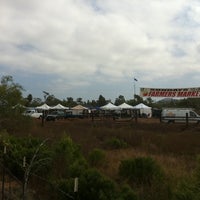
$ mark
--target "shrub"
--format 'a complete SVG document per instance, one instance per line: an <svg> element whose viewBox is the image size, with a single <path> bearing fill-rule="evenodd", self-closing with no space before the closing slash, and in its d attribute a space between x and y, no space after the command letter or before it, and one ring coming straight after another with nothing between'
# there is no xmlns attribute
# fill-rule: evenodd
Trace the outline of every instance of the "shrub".
<svg viewBox="0 0 200 200"><path fill-rule="evenodd" d="M200 196L197 191L198 191L194 184L191 180L184 180L180 182L174 194L174 199L177 200L198 200Z"/></svg>
<svg viewBox="0 0 200 200"><path fill-rule="evenodd" d="M162 177L163 179L164 174L160 167L152 158L148 157L137 157L139 158L125 160L121 161L119 168L119 174L124 178L128 179L130 182L138 184L142 184L151 186L152 182L155 181L161 181Z"/></svg>
<svg viewBox="0 0 200 200"><path fill-rule="evenodd" d="M123 185L122 189L121 187L121 193L120 191L119 198L116 200L137 200L138 198L136 194L131 188L129 185Z"/></svg>
<svg viewBox="0 0 200 200"><path fill-rule="evenodd" d="M200 188L199 190L200 182L200 158L198 155L197 160L197 166L195 170L192 178L188 179L185 178L185 179L181 181L176 189L175 194L175 198L173 199L180 200L196 200L200 199Z"/></svg>
<svg viewBox="0 0 200 200"><path fill-rule="evenodd" d="M5 158L6 166L17 178L22 179L24 175L24 170L22 166L23 162L23 158L26 157L26 162L27 166L29 166L32 159L33 159L32 165L30 166L31 168L31 172L37 173L41 174L49 166L51 154L46 145L46 144L40 145L44 142L43 141L37 138L30 137L20 138L12 136L6 135L8 136L4 136L0 139L2 140L0 144L1 149L3 149L3 145L6 144L7 148L7 152ZM32 158L35 157L34 159Z"/></svg>
<svg viewBox="0 0 200 200"><path fill-rule="evenodd" d="M56 167L52 167L53 173L57 178L67 178L71 176L72 174L76 176L80 174L81 171L87 167L87 164L82 154L81 154L79 146L76 145L68 135L64 135L59 141L54 144L53 149L54 154L53 158L53 162L52 164Z"/></svg>
<svg viewBox="0 0 200 200"><path fill-rule="evenodd" d="M129 145L125 142L117 138L114 137L106 141L106 145L111 148L114 149L127 148L128 146Z"/></svg>
<svg viewBox="0 0 200 200"><path fill-rule="evenodd" d="M102 175L96 170L94 169L89 169L84 172L80 178L79 185L79 195L80 199L91 200L116 200L116 195L115 186L114 182Z"/></svg>
<svg viewBox="0 0 200 200"><path fill-rule="evenodd" d="M74 185L74 179L72 178L68 179L59 179L53 182L52 181L51 188L49 188L49 190L51 193L51 199L62 200L69 199L73 199L74 193L73 189Z"/></svg>
<svg viewBox="0 0 200 200"><path fill-rule="evenodd" d="M97 149L94 149L91 153L90 151L89 158L89 162L92 166L96 166L101 165L105 162L105 152L103 150L99 149L95 148Z"/></svg>
<svg viewBox="0 0 200 200"><path fill-rule="evenodd" d="M84 158L80 159L82 158L78 159L72 163L69 167L69 172L71 177L78 177L88 168L88 164Z"/></svg>

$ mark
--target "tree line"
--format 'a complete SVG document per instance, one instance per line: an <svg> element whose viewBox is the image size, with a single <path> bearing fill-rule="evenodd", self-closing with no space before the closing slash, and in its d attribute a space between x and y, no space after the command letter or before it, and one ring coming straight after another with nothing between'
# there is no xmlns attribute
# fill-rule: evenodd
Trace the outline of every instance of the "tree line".
<svg viewBox="0 0 200 200"><path fill-rule="evenodd" d="M39 98L35 96L34 98L32 94L28 94L26 98L22 96L24 89L20 84L14 82L13 76L2 76L0 86L0 105L5 107L5 105L9 107L16 106L14 105L20 104L29 107L35 107L40 105L46 103L51 106L57 105L59 103L63 105L68 107L72 107L78 105L78 104L89 107L99 107L104 105L111 101L110 99L106 99L103 95L100 94L97 100L89 100L85 101L80 97L76 99L72 97L67 97L61 100L54 95L47 92L43 90L44 99ZM154 108L171 107L188 107L196 109L197 111L200 110L200 98L183 98L179 99L167 98L157 101L156 101L149 97L144 99L138 95L134 95L134 99L126 100L123 95L119 95L113 103L116 105L119 105L123 103L127 103L133 106L142 103Z"/></svg>

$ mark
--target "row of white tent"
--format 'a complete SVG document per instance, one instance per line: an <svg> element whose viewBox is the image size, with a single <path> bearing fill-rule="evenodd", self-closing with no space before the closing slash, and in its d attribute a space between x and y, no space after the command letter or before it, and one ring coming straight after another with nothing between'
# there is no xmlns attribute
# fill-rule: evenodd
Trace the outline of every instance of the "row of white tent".
<svg viewBox="0 0 200 200"><path fill-rule="evenodd" d="M36 109L41 110L45 110L56 109L54 110L58 109L56 110L62 110L69 109L69 107L66 107L60 104L58 104L55 106L50 106L45 103L43 105L35 107L37 108Z"/></svg>
<svg viewBox="0 0 200 200"><path fill-rule="evenodd" d="M132 110L139 110L140 112L140 114L145 114L145 115L150 117L151 115L152 117L152 108L142 103L139 104L135 106L132 106L126 103L122 103L121 105L117 106L111 103L110 103L106 104L107 105L101 107L102 110L125 110L123 109Z"/></svg>
<svg viewBox="0 0 200 200"><path fill-rule="evenodd" d="M152 108L142 103L139 104L135 106L132 106L126 103L122 103L121 105L117 106L111 103L109 103L105 105L100 107L101 110L113 111L117 111L127 109L135 109L140 110L141 115L143 113L149 116L151 116L152 112ZM55 106L48 106L47 104L43 104L43 105L36 107L36 109L41 110L49 110L53 109L60 110L65 110L69 109L69 107L66 107L60 104L59 104ZM78 105L76 106L71 108L73 110L82 110L89 109L85 107L80 105Z"/></svg>
<svg viewBox="0 0 200 200"><path fill-rule="evenodd" d="M151 107L144 105L146 104L141 103L135 106L132 106L126 103L122 103L121 105L117 106L111 103L109 103L105 105L100 107L100 109L105 110L114 110L131 109L151 109ZM37 105L36 109L46 110L55 109L69 109L69 107L66 107L60 104L58 104L55 106L49 106L46 104L42 104L44 105L38 106ZM74 107L71 109L75 108L74 109L80 108L81 109L89 109L87 108L79 105Z"/></svg>

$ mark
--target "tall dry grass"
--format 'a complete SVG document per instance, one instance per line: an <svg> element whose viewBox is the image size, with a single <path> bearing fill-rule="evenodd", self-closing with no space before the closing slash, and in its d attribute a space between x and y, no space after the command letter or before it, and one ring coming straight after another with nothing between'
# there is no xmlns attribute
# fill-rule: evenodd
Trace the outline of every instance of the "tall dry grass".
<svg viewBox="0 0 200 200"><path fill-rule="evenodd" d="M14 133L20 135L32 135L36 137L49 138L54 141L60 138L64 133L69 135L75 143L77 143L86 157L95 148L104 149L106 153L106 165L100 166L99 169L108 176L116 180L118 179L118 169L121 160L131 158L142 156L151 156L161 165L164 170L166 175L170 179L176 184L177 180L183 177L187 177L191 176L195 167L197 154L200 154L200 125L190 125L187 127L183 124L161 124L158 119L138 119L138 124L134 121L118 123L112 120L103 121L101 120L95 122L90 119L75 119L71 120L60 120L53 122L45 122L43 127L40 120L35 120L33 128L28 132ZM128 148L124 149L107 149L104 142L114 137L124 141L128 144Z"/></svg>

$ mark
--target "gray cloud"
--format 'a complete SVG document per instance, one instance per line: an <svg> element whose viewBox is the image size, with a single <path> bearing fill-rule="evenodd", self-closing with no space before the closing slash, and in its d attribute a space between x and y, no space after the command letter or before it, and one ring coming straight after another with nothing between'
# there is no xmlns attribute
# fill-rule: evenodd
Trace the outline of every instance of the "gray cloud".
<svg viewBox="0 0 200 200"><path fill-rule="evenodd" d="M106 86L102 83L107 83L110 90L106 88L108 97L113 98L112 89L118 84L124 84L124 80L130 80L134 76L138 76L141 82L141 86L150 86L155 85L163 87L171 87L176 86L176 76L185 77L193 71L192 75L198 76L199 71L199 43L200 33L199 29L200 13L200 3L196 0L180 0L168 1L158 0L150 1L146 0L142 1L120 0L63 0L51 1L45 0L41 1L37 0L29 2L22 0L7 0L0 2L0 69L4 70L4 73L25 73L31 75L33 80L35 75L50 77L49 84L55 88L54 92L58 95L64 97L72 90L88 90L92 87L101 88ZM198 84L197 79L191 83L190 81L183 83L189 86ZM164 81L165 78L170 81ZM46 88L48 84L44 84Z"/></svg>

